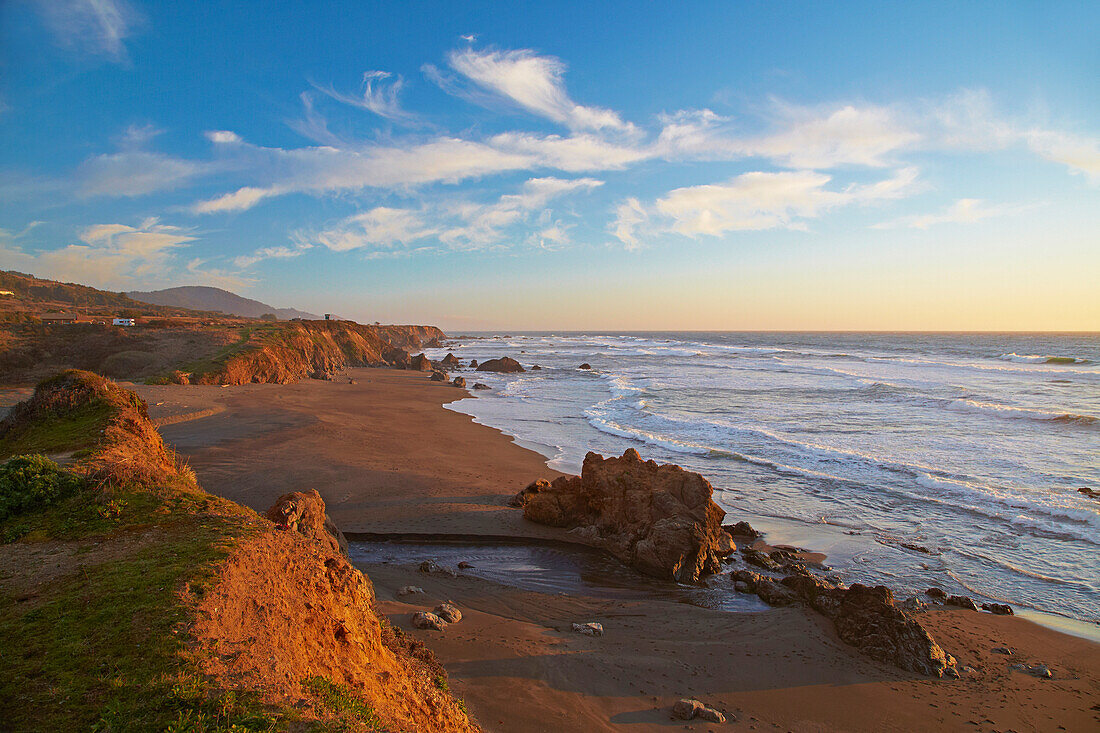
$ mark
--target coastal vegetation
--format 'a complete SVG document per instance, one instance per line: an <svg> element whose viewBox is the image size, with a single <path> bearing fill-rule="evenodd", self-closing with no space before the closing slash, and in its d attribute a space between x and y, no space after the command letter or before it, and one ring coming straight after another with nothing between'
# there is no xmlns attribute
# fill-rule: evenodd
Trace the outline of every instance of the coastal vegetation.
<svg viewBox="0 0 1100 733"><path fill-rule="evenodd" d="M452 698L434 685L435 669L407 656L400 645L385 646L380 623L369 605L342 609L375 635L374 645L355 638L359 652L389 674L394 690L352 684L352 671L333 666L291 681L296 697L284 694L285 684L258 676L243 682L232 675L232 660L218 658L228 641L202 619L204 599L218 596L230 567L244 555L260 566L270 582L262 595L234 588L239 603L265 605L283 594L301 596L303 584L322 585L325 576L295 577L304 567L339 568L364 588L370 583L340 557L322 558L318 546L297 534L274 531L274 525L244 507L202 491L191 471L166 447L148 418L145 403L131 392L94 373L70 371L39 384L32 399L17 406L0 425L0 528L6 582L0 594L0 717L11 730L167 730L171 731L356 730L404 730L415 716L420 730L476 730ZM343 657L347 642L306 626L311 645L277 650L301 669L311 669L311 655ZM338 611L349 597L336 587L325 591L330 610ZM274 560L255 550L275 542L284 555ZM44 456L22 454L28 447L64 460L64 466Z"/></svg>

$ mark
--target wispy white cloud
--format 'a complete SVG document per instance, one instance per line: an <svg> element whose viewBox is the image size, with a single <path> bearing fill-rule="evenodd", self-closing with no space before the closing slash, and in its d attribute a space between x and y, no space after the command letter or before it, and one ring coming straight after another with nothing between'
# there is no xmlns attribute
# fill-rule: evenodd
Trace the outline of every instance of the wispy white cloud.
<svg viewBox="0 0 1100 733"><path fill-rule="evenodd" d="M489 204L466 201L433 201L418 208L377 207L341 220L319 231L298 230L291 235L295 250L321 245L336 252L359 250L371 252L417 247L421 250L440 249L475 250L497 245L510 234L515 234L517 241L535 242L512 230L515 226L532 221L540 224L538 246L560 245L567 241L566 226L560 222L553 222L548 205L555 199L577 192L593 189L602 185L602 181L586 178L568 180L549 177L528 179L517 193L503 195ZM280 253L267 256L293 256L293 253Z"/></svg>
<svg viewBox="0 0 1100 733"><path fill-rule="evenodd" d="M105 56L114 61L124 61L126 57L125 39L129 37L142 22L142 17L126 0L36 0L36 5L44 21L54 35L60 45L87 53Z"/></svg>
<svg viewBox="0 0 1100 733"><path fill-rule="evenodd" d="M81 180L79 191L84 196L140 196L156 192L179 188L203 172L204 167L202 163L153 152L130 151L96 156L83 163L77 177Z"/></svg>
<svg viewBox="0 0 1100 733"><path fill-rule="evenodd" d="M405 82L399 75L395 79L390 72L374 70L363 73L361 89L358 96L336 91L332 86L324 87L313 85L317 90L338 101L371 112L389 120L405 123L413 123L417 121L417 117L401 107L398 97Z"/></svg>
<svg viewBox="0 0 1100 733"><path fill-rule="evenodd" d="M972 224L984 219L1019 213L1031 207L1024 205L989 205L979 199L965 198L958 200L940 213L905 216L894 220L873 225L872 228L880 229L907 228L926 229L939 224Z"/></svg>
<svg viewBox="0 0 1100 733"><path fill-rule="evenodd" d="M703 236L718 237L730 232L773 229L805 229L807 221L816 218L826 211L848 205L902 197L915 186L918 172L910 167L895 172L893 176L873 184L850 186L840 190L828 189L832 176L815 171L749 172L723 183L692 186L674 189L647 206L632 198L617 206L615 219L610 226L612 233L629 249L637 249L644 244L643 239L673 233L692 238Z"/></svg>
<svg viewBox="0 0 1100 733"><path fill-rule="evenodd" d="M579 105L571 99L566 91L563 78L566 68L564 62L552 56L539 55L528 49L505 51L464 49L453 51L448 57L448 62L453 69L480 87L514 103L528 111L573 129L630 131L634 128L630 123L624 122L618 113L604 108Z"/></svg>
<svg viewBox="0 0 1100 733"><path fill-rule="evenodd" d="M160 223L151 217L137 226L121 224L102 224L85 227L78 234L79 243L72 243L60 248L33 253L9 243L0 242L0 266L33 271L37 274L67 281L75 281L117 290L128 288L140 283L169 281L179 271L174 259L176 252L196 239L194 234L185 229Z"/></svg>
<svg viewBox="0 0 1100 733"><path fill-rule="evenodd" d="M242 187L236 191L211 199L198 202L191 207L192 213L201 214L241 211L249 209L267 197L278 195L280 189L276 188L265 189L253 187Z"/></svg>

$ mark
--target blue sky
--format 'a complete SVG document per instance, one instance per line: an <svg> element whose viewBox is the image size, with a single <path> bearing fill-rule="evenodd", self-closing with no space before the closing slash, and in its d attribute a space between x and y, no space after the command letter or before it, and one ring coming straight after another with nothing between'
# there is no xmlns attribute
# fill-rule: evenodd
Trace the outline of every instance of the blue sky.
<svg viewBox="0 0 1100 733"><path fill-rule="evenodd" d="M1100 265L1100 7L1093 3L360 3L177 3L46 0L0 5L3 68L0 92L0 267L117 290L209 283L272 303L374 321L435 323L450 329L1098 329Z"/></svg>

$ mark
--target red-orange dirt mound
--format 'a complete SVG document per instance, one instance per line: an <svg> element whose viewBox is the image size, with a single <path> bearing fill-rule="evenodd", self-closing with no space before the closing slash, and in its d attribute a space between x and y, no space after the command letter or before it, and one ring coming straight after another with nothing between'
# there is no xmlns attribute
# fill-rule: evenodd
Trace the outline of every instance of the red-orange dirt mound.
<svg viewBox="0 0 1100 733"><path fill-rule="evenodd" d="M354 689L390 729L435 733L478 731L453 698L434 685L432 668L408 656L397 654L384 643L380 622L372 609L373 593L370 582L342 556L328 552L294 532L273 529L241 545L219 568L217 580L198 605L197 621L191 630L200 648L215 653L202 655L206 671L227 688L261 689L285 704L294 704L306 696L302 683L310 677L321 677Z"/></svg>

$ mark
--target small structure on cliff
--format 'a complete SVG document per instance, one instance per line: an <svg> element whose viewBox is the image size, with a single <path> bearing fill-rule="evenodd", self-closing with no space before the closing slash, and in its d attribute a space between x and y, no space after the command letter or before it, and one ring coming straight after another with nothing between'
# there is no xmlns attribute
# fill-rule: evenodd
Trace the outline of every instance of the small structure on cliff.
<svg viewBox="0 0 1100 733"><path fill-rule="evenodd" d="M671 464L660 465L653 461L642 461L636 449L627 449L621 458L606 458L591 451L585 456L581 476L561 477L551 482L539 479L511 499L510 505L523 508L525 519L550 526L568 528L574 535L588 543L605 549L626 563L650 575L688 583L698 583L704 577L721 569L721 558L737 549L721 525L725 512L712 501L713 488L703 476Z"/></svg>

